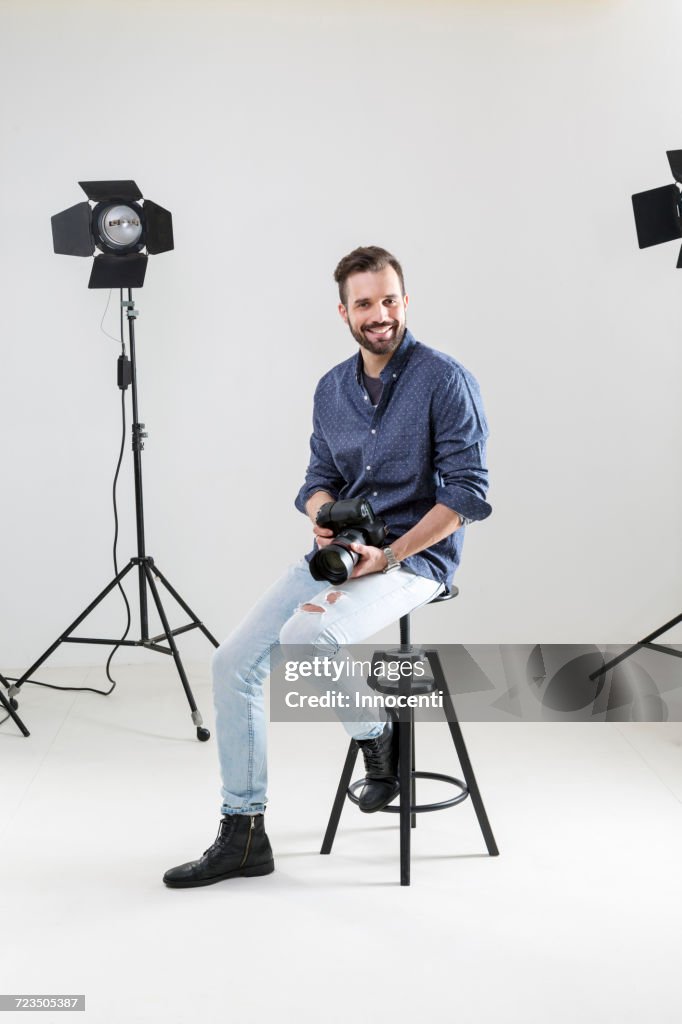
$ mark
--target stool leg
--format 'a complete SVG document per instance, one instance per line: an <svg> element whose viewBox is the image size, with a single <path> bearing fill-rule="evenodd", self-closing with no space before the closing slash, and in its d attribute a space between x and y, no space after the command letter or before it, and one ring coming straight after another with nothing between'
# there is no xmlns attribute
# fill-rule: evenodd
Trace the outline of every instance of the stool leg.
<svg viewBox="0 0 682 1024"><path fill-rule="evenodd" d="M499 852L484 806L454 707L447 685L439 656L437 651L427 651L426 653L437 687L443 698L443 706L457 754L487 848L489 856L498 856Z"/></svg>
<svg viewBox="0 0 682 1024"><path fill-rule="evenodd" d="M410 800L412 806L416 805L416 781L414 777L415 761L415 729L414 716L412 713L411 720L410 740L411 754L411 769ZM401 653L411 653L410 624L410 615L408 614L400 618L399 622L400 628L400 649ZM412 812L410 823L411 828L415 828L417 823L417 815Z"/></svg>
<svg viewBox="0 0 682 1024"><path fill-rule="evenodd" d="M400 709L399 724L399 750L400 814L400 886L410 886L411 839L410 834L410 822L412 767L411 729L413 721L413 709L406 707Z"/></svg>
<svg viewBox="0 0 682 1024"><path fill-rule="evenodd" d="M337 790L329 821L320 852L322 854L330 854L344 804L358 754L359 748L355 740L351 740Z"/></svg>
<svg viewBox="0 0 682 1024"><path fill-rule="evenodd" d="M411 728L411 805L416 806L416 779L414 773L416 767L415 746L415 726L414 715L412 715ZM417 813L411 813L411 828L416 828L417 822Z"/></svg>

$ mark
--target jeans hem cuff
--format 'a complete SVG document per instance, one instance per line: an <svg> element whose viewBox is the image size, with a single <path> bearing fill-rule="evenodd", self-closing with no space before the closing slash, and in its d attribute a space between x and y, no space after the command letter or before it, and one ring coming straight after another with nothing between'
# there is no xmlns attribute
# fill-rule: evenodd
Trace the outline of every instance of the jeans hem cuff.
<svg viewBox="0 0 682 1024"><path fill-rule="evenodd" d="M260 805L256 805L245 808L221 807L221 813L223 816L230 815L245 815L264 814L265 810L265 806L261 803Z"/></svg>

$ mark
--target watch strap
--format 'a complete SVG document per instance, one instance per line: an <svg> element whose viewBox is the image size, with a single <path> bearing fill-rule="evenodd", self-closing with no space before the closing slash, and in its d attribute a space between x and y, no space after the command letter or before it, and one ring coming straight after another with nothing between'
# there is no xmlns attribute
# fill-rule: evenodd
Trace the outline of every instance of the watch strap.
<svg viewBox="0 0 682 1024"><path fill-rule="evenodd" d="M390 546L386 546L382 549L387 559L387 565L383 572L386 573L396 569L400 567L400 562L396 557L391 547Z"/></svg>

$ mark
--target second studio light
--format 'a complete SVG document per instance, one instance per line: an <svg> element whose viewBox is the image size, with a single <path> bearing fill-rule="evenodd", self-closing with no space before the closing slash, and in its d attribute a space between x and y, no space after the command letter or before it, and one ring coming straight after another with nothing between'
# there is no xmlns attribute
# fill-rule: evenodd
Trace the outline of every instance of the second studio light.
<svg viewBox="0 0 682 1024"><path fill-rule="evenodd" d="M90 257L99 249L100 253L94 258L88 288L138 288L143 286L147 266L148 254L156 254L174 249L172 218L169 211L150 200L144 200L137 184L133 180L79 181L88 199L51 217L54 252L61 254Z"/></svg>
<svg viewBox="0 0 682 1024"><path fill-rule="evenodd" d="M679 187L682 182L682 150L673 150L666 153L672 174L676 184L672 183L632 195L632 201L639 247L644 248L682 238L682 194ZM678 269L682 269L682 250L681 248L676 265Z"/></svg>

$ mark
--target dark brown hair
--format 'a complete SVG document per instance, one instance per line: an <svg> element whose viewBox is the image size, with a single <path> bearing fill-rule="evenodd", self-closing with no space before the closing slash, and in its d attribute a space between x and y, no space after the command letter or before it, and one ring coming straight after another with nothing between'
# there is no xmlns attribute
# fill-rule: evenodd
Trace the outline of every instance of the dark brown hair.
<svg viewBox="0 0 682 1024"><path fill-rule="evenodd" d="M334 272L334 278L338 285L340 301L346 306L347 296L346 284L348 277L355 273L368 271L377 272L389 266L395 270L400 281L401 295L405 294L403 271L399 262L389 251L377 246L366 246L357 248L341 259Z"/></svg>

